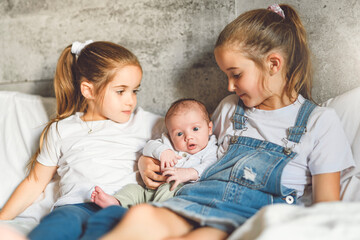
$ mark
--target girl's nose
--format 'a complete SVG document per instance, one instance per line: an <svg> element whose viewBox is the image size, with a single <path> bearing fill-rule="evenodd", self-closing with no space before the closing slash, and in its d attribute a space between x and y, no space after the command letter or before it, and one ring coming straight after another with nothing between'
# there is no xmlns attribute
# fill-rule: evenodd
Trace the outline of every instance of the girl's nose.
<svg viewBox="0 0 360 240"><path fill-rule="evenodd" d="M132 106L134 104L136 96L135 97L129 94L129 95L126 100L127 105Z"/></svg>
<svg viewBox="0 0 360 240"><path fill-rule="evenodd" d="M235 90L234 82L231 80L229 80L228 83L228 91L230 92L234 92Z"/></svg>

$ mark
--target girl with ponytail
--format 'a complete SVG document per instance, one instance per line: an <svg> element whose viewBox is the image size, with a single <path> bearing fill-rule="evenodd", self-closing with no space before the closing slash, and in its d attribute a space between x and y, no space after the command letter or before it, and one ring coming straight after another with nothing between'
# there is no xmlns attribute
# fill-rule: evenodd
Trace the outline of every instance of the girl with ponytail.
<svg viewBox="0 0 360 240"><path fill-rule="evenodd" d="M39 149L33 157L29 165L29 175L22 181L4 206L0 213L0 220L13 219L35 201L56 173L60 176L59 185L60 193L51 213L43 218L40 223L29 235L29 239L77 239L82 235L87 219L102 208L91 202L91 194L95 186L101 186L108 194L112 194L125 185L131 183L138 183L137 160L146 142L151 139L158 137L163 129L159 129L158 134L154 130L155 125L162 123L161 117L137 107L137 94L139 90L142 76L142 69L136 56L124 47L110 42L96 42L88 41L84 43L76 42L64 49L59 58L54 79L54 85L57 104L56 116L47 124L41 136Z"/></svg>
<svg viewBox="0 0 360 240"><path fill-rule="evenodd" d="M206 170L198 181L184 186L177 192L175 197L164 202L134 206L125 215L119 225L102 239L154 239L206 239L210 240L224 239L261 208L270 204L305 204L307 188L312 189L312 202L335 201L340 200L340 171L354 166L351 150L339 120L334 110L314 104L311 97L312 73L310 55L305 30L296 11L291 6L275 4L266 9L258 9L243 13L224 28L217 40L214 53L218 66L228 77L228 90L234 94L227 97L221 102L213 114L214 132L218 139L218 161ZM139 166L151 165L151 159L141 158ZM143 181L150 187L157 183ZM154 173L149 173L147 178L153 178Z"/></svg>

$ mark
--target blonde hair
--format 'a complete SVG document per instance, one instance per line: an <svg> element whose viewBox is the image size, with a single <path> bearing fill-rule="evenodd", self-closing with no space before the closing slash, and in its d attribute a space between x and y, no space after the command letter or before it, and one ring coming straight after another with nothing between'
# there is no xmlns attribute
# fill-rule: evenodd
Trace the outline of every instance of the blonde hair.
<svg viewBox="0 0 360 240"><path fill-rule="evenodd" d="M215 47L226 46L236 47L257 65L261 70L265 70L264 61L267 54L273 50L279 50L284 55L285 61L285 72L286 80L285 93L291 100L293 91L304 96L304 97L313 101L311 96L312 80L312 66L310 52L308 45L306 33L305 29L296 11L291 6L282 4L280 6L284 12L285 18L270 10L264 9L258 9L249 11L242 14L224 28L217 40Z"/></svg>
<svg viewBox="0 0 360 240"><path fill-rule="evenodd" d="M50 120L45 127L41 134L39 148L29 161L28 170L32 169L41 150L46 140L47 133L51 125L72 115L77 112L86 112L87 108L87 103L80 90L80 85L85 79L93 84L94 88L94 94L99 97L96 99L102 99L106 85L110 82L117 71L125 66L132 65L138 66L141 70L141 66L136 56L131 52L125 48L117 44L103 41L98 41L85 46L78 56L70 52L72 45L67 46L60 55L57 65L54 80L54 87L57 106L56 113L56 117Z"/></svg>

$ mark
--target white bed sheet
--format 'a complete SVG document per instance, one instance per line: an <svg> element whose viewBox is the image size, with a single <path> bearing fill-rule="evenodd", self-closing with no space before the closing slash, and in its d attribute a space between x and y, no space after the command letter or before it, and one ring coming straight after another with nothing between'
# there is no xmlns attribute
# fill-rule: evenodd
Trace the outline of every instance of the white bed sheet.
<svg viewBox="0 0 360 240"><path fill-rule="evenodd" d="M251 240L255 239L260 240L323 240L353 240L360 239L360 202L333 202L331 203L322 203L316 204L310 207L304 207L288 205L276 205L268 206L260 210L255 216L251 218L241 227L234 232L227 240Z"/></svg>

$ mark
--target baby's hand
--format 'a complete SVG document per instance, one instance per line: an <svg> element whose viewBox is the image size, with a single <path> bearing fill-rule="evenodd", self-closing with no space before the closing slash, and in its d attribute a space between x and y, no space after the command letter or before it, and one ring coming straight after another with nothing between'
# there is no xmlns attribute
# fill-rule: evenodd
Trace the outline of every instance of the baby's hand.
<svg viewBox="0 0 360 240"><path fill-rule="evenodd" d="M180 160L181 158L182 157L178 155L173 151L169 149L167 150L166 150L161 153L160 159L161 165L160 163L161 169L162 172L164 169L174 167L177 163L179 158Z"/></svg>
<svg viewBox="0 0 360 240"><path fill-rule="evenodd" d="M184 183L190 181L196 181L199 177L199 175L197 171L193 168L169 168L164 170L163 175L164 175L168 176L167 181L167 183L174 182L170 190L173 191L180 183Z"/></svg>

